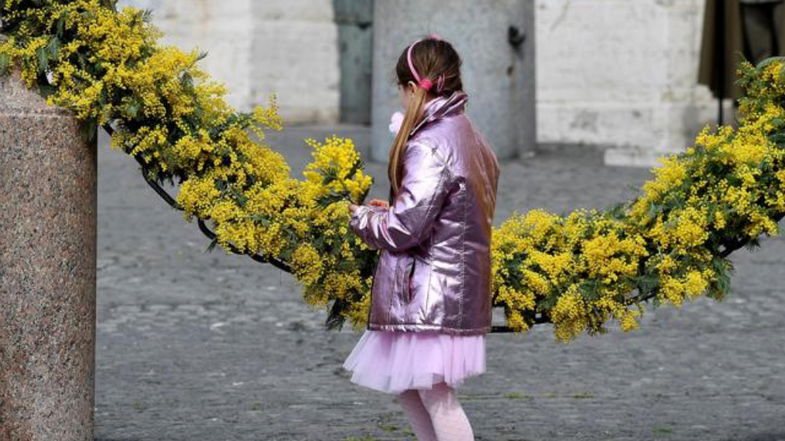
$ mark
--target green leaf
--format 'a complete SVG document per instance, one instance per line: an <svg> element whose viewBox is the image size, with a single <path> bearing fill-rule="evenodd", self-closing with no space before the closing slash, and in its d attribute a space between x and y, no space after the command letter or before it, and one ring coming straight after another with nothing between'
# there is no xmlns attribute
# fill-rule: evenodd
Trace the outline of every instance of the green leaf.
<svg viewBox="0 0 785 441"><path fill-rule="evenodd" d="M64 29L65 23L66 20L68 15L68 11L66 9L60 16L57 22L56 29L57 36L62 37L64 33Z"/></svg>
<svg viewBox="0 0 785 441"><path fill-rule="evenodd" d="M647 215L648 213L648 216L653 218L654 217L660 212L661 206L653 202L652 201L649 205Z"/></svg>
<svg viewBox="0 0 785 441"><path fill-rule="evenodd" d="M96 139L97 131L98 124L96 118L91 118L84 121L79 125L80 131L82 135L86 141L91 142Z"/></svg>
<svg viewBox="0 0 785 441"><path fill-rule="evenodd" d="M57 37L53 37L49 42L46 47L47 53L48 51L49 58L54 60L57 59L61 45L60 46L60 41Z"/></svg>
<svg viewBox="0 0 785 441"><path fill-rule="evenodd" d="M38 69L38 73L44 73L48 68L48 63L49 59L48 59L46 47L41 47L36 50Z"/></svg>
<svg viewBox="0 0 785 441"><path fill-rule="evenodd" d="M146 23L147 23L151 22L153 13L154 12L150 9L145 9L144 11L143 9L141 16L141 20Z"/></svg>
<svg viewBox="0 0 785 441"><path fill-rule="evenodd" d="M0 53L0 75L5 75L8 71L10 64L10 59L7 53Z"/></svg>
<svg viewBox="0 0 785 441"><path fill-rule="evenodd" d="M658 286L659 282L659 276L656 274L643 274L637 277L636 282L638 289L641 293L647 293L651 291Z"/></svg>
<svg viewBox="0 0 785 441"><path fill-rule="evenodd" d="M755 67L759 70L765 67L773 62L778 62L785 61L785 56L773 56L765 59L759 62Z"/></svg>
<svg viewBox="0 0 785 441"><path fill-rule="evenodd" d="M587 279L579 282L579 290L583 295L584 299L591 300L597 300L600 296L600 292L601 284L598 280L592 279Z"/></svg>
<svg viewBox="0 0 785 441"><path fill-rule="evenodd" d="M181 83L185 88L192 89L194 85L193 77L188 71L182 73L181 79Z"/></svg>
<svg viewBox="0 0 785 441"><path fill-rule="evenodd" d="M125 110L126 114L130 116L131 118L135 118L138 114L138 112L140 109L140 105L137 101L132 99L132 100L128 101L125 106Z"/></svg>

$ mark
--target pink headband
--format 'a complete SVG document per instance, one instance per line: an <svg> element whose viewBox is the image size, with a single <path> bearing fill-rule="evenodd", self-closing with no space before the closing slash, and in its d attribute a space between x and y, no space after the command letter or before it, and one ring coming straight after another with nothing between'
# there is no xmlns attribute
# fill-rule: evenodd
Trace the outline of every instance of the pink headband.
<svg viewBox="0 0 785 441"><path fill-rule="evenodd" d="M412 62L411 56L411 52L414 45L422 40L421 38L410 45L407 51L407 59L410 70L412 74L417 81L420 87L426 90L430 90L433 85L432 80L426 77L424 78L420 78ZM442 73L437 79L437 92L441 92L444 85L444 76ZM427 39L434 39L440 41L443 39L437 34L433 33L428 35Z"/></svg>

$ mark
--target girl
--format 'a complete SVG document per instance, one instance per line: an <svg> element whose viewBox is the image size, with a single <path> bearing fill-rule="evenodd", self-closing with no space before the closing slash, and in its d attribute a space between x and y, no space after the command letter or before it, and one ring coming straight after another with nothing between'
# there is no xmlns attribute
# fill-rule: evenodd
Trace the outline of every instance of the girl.
<svg viewBox="0 0 785 441"><path fill-rule="evenodd" d="M350 228L370 247L381 250L371 289L371 303L366 330L343 364L344 368L353 372L351 381L370 388L397 395L418 439L422 441L461 441L474 439L473 430L453 390L466 378L485 372L485 335L491 328L490 257L491 224L495 207L499 165L495 155L464 112L468 96L462 89L460 70L461 60L451 44L432 34L411 44L400 55L395 69L405 112L389 155L390 201L372 200L370 206L350 204Z"/></svg>

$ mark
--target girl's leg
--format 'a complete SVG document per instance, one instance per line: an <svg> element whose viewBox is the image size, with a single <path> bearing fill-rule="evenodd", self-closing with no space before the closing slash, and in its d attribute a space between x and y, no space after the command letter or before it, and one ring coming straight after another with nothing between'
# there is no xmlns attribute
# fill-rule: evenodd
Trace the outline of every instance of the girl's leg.
<svg viewBox="0 0 785 441"><path fill-rule="evenodd" d="M412 427L413 431L417 437L418 441L439 441L436 437L429 413L424 406L416 389L409 389L397 395L399 401Z"/></svg>
<svg viewBox="0 0 785 441"><path fill-rule="evenodd" d="M462 408L452 387L441 381L440 383L434 384L432 389L423 389L418 391L423 404L431 418L437 441L474 441L474 434L468 418Z"/></svg>

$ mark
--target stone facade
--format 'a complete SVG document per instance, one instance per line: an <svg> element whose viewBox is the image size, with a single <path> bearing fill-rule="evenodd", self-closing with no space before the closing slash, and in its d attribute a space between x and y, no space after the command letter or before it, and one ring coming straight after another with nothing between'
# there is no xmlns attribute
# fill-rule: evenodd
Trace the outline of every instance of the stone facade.
<svg viewBox="0 0 785 441"><path fill-rule="evenodd" d="M339 88L340 77L338 47L338 33L331 0L267 0L263 1L241 0L222 1L216 0L120 0L119 6L128 5L153 11L153 23L165 33L164 42L188 50L197 48L208 52L208 57L201 62L202 67L229 87L229 102L240 110L248 110L255 104L266 104L269 94L276 93L284 122L333 122L338 120L340 103Z"/></svg>
<svg viewBox="0 0 785 441"><path fill-rule="evenodd" d="M648 165L664 153L681 151L690 144L703 124L716 122L717 102L711 96L707 87L697 84L697 75L704 0L643 0L633 1L595 0L537 0L537 113L539 142L600 144L610 146L605 155L606 163Z"/></svg>
<svg viewBox="0 0 785 441"><path fill-rule="evenodd" d="M697 69L704 0L535 0L536 80L536 131L538 143L580 143L606 146L606 163L649 165L661 154L684 150L704 124L714 122L717 104L705 86L697 84ZM127 4L154 9L154 20L167 34L167 41L185 48L199 47L210 51L204 67L230 86L232 104L245 109L256 103L265 103L268 93L277 92L285 121L336 122L340 116L340 52L332 0L219 1L215 0L122 0ZM450 38L449 27L429 16L421 32L436 31ZM469 47L464 55L466 68L483 61L482 54ZM375 105L374 112L388 111L387 105ZM494 14L493 8L487 7L486 19ZM395 59L386 61L392 67Z"/></svg>

